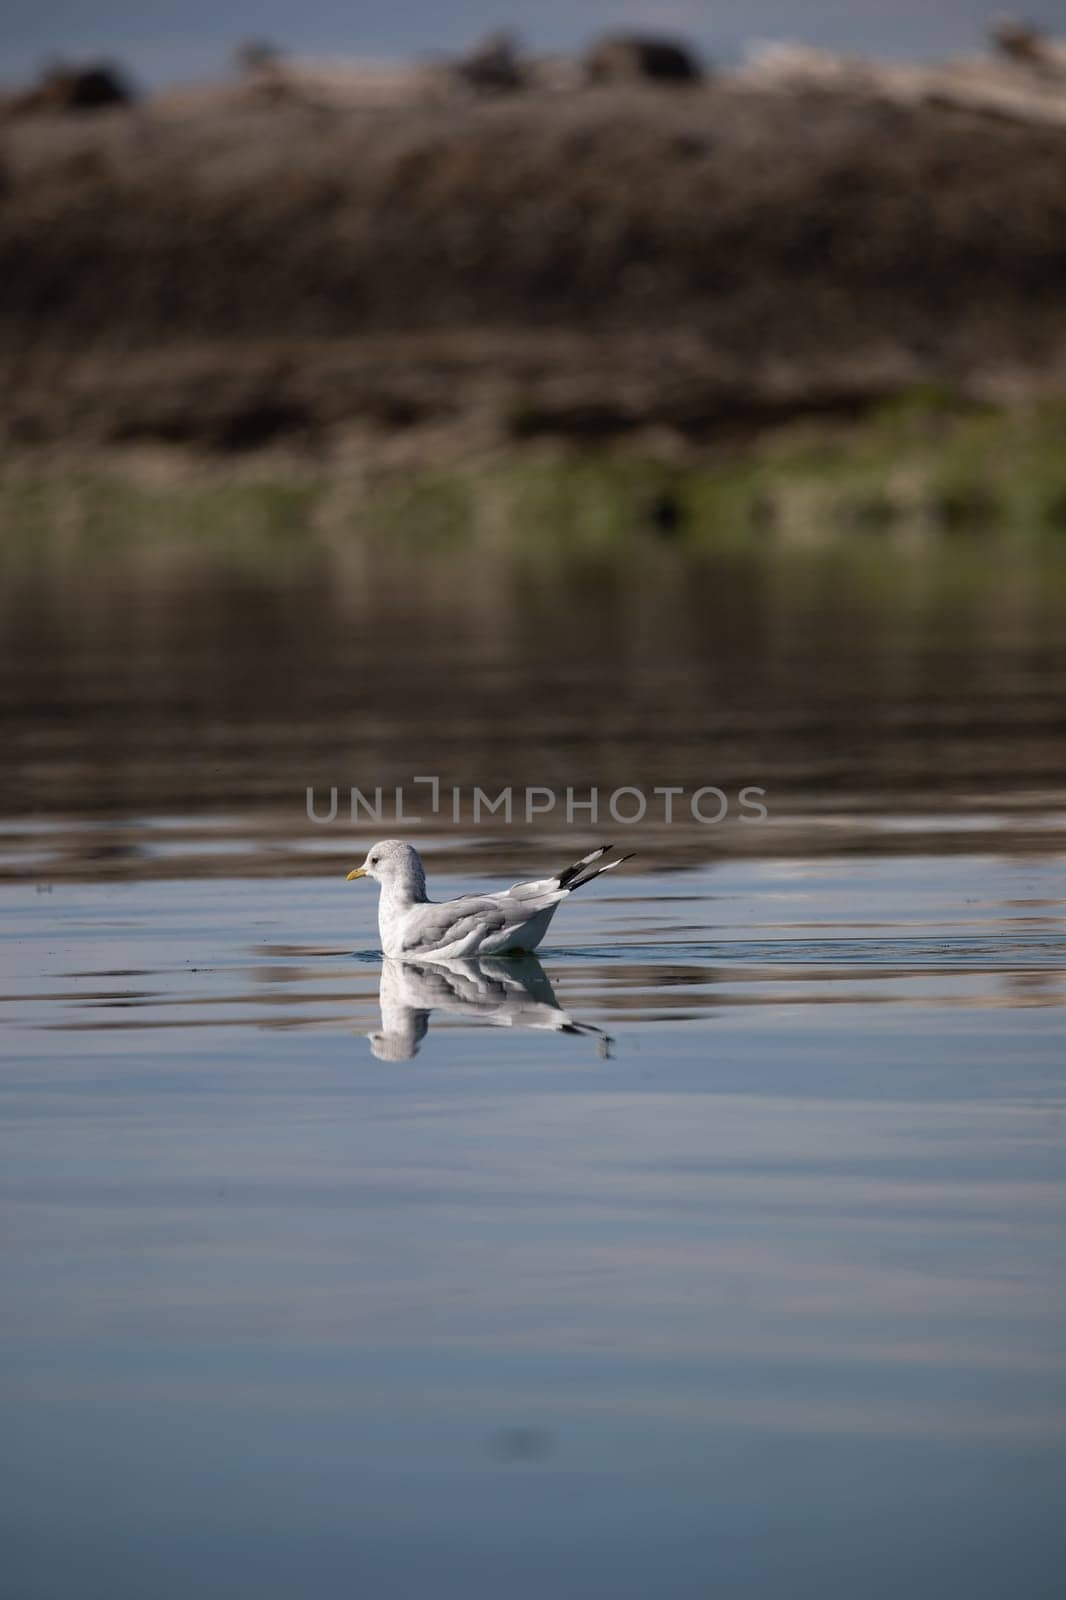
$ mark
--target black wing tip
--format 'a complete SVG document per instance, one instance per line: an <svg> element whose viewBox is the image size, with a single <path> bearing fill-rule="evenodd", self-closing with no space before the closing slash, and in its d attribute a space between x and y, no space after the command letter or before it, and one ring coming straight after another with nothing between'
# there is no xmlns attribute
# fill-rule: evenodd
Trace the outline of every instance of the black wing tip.
<svg viewBox="0 0 1066 1600"><path fill-rule="evenodd" d="M619 856L612 860L599 864L601 856L609 847L604 848L569 867L559 874L557 881L560 889L572 891L580 888L593 881L602 874L616 867L631 858L632 853Z"/></svg>
<svg viewBox="0 0 1066 1600"><path fill-rule="evenodd" d="M599 866L593 865L613 847L608 843L594 849L559 873L556 880L560 889L581 887L603 872L631 858L633 853L625 854Z"/></svg>

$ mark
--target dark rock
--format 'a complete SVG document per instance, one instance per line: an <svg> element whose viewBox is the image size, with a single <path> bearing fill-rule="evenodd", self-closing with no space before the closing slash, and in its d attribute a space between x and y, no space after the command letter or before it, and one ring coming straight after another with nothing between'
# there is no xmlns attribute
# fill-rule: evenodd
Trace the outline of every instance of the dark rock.
<svg viewBox="0 0 1066 1600"><path fill-rule="evenodd" d="M586 76L591 83L632 83L642 81L652 81L675 84L690 84L700 81L704 75L703 67L692 51L683 43L653 36L637 35L612 35L601 40L590 49L585 58Z"/></svg>
<svg viewBox="0 0 1066 1600"><path fill-rule="evenodd" d="M650 530L663 539L669 539L681 533L684 520L684 510L681 502L676 493L668 489L663 489L651 496L645 508L645 519Z"/></svg>
<svg viewBox="0 0 1066 1600"><path fill-rule="evenodd" d="M1012 61L1031 66L1043 66L1048 59L1048 37L1045 31L1035 25L1018 19L1004 17L996 19L989 25L988 36L995 49Z"/></svg>
<svg viewBox="0 0 1066 1600"><path fill-rule="evenodd" d="M523 88L527 81L527 71L522 61L520 47L515 36L507 31L501 31L487 36L466 55L453 64L454 75L463 85L482 93L509 92Z"/></svg>
<svg viewBox="0 0 1066 1600"><path fill-rule="evenodd" d="M79 67L57 66L47 69L35 87L16 98L11 107L16 114L63 113L127 106L134 103L136 96L129 82L120 70L108 63L97 63Z"/></svg>

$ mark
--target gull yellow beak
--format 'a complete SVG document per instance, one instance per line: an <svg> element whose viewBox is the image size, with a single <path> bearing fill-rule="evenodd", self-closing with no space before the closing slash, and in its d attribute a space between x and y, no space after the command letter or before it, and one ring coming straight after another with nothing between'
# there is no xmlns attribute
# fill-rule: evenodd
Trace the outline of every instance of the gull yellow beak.
<svg viewBox="0 0 1066 1600"><path fill-rule="evenodd" d="M359 867L354 869L347 874L345 882L349 882L364 877L368 875L363 867Z"/></svg>

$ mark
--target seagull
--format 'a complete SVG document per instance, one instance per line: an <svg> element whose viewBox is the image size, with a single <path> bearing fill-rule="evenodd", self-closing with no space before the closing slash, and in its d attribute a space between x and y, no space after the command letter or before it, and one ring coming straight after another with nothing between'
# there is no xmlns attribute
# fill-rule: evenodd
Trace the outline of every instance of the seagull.
<svg viewBox="0 0 1066 1600"><path fill-rule="evenodd" d="M388 957L420 961L444 961L476 955L487 956L513 952L531 952L541 942L558 905L574 891L630 857L622 856L598 865L610 847L602 845L550 878L514 884L506 890L436 902L428 898L423 864L416 849L402 841L388 840L372 845L363 864L347 874L346 882L370 876L380 884L379 927L382 952Z"/></svg>

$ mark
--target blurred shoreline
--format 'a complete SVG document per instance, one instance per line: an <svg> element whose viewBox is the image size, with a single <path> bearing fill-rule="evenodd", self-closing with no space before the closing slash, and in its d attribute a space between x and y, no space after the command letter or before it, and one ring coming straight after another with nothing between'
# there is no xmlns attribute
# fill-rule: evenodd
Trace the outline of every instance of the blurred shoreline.
<svg viewBox="0 0 1066 1600"><path fill-rule="evenodd" d="M518 93L441 93L413 75L406 91L327 95L308 78L229 85L78 115L46 111L0 121L0 247L6 288L0 313L0 435L8 461L123 463L145 447L199 465L255 458L322 474L394 464L403 471L540 451L622 449L694 463L743 448L801 418L848 429L891 401L934 387L957 403L1013 410L1066 392L1066 79L1010 60L988 68L882 68L787 51L741 72L685 85L526 86Z"/></svg>

